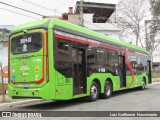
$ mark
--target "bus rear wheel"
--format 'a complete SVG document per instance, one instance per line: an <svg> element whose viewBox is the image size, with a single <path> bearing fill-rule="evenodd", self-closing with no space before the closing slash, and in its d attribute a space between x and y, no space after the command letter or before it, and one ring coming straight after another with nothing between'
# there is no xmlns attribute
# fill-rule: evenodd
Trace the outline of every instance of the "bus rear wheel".
<svg viewBox="0 0 160 120"><path fill-rule="evenodd" d="M102 98L107 99L111 97L112 93L112 85L110 81L106 81L104 88L104 93L102 94Z"/></svg>
<svg viewBox="0 0 160 120"><path fill-rule="evenodd" d="M88 101L92 102L97 100L99 96L100 91L99 88L98 84L96 82L92 82L90 89L90 96L88 96Z"/></svg>
<svg viewBox="0 0 160 120"><path fill-rule="evenodd" d="M140 89L143 90L146 88L146 82L143 78L142 83L142 87L141 85Z"/></svg>

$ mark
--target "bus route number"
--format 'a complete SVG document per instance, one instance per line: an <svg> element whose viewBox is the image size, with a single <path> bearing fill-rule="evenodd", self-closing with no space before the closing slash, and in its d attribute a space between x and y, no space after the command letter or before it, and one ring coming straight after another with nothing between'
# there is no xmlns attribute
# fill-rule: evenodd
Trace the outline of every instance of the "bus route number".
<svg viewBox="0 0 160 120"><path fill-rule="evenodd" d="M99 68L99 70L97 71L101 72L105 72L105 68Z"/></svg>

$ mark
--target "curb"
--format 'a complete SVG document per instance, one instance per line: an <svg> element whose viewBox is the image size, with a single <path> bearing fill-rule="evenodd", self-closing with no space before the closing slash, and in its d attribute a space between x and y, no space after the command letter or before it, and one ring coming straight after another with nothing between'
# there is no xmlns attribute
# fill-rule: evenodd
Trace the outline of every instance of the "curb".
<svg viewBox="0 0 160 120"><path fill-rule="evenodd" d="M160 81L155 81L157 82L153 82L148 86L153 85L160 84Z"/></svg>
<svg viewBox="0 0 160 120"><path fill-rule="evenodd" d="M7 103L4 103L0 104L0 108L3 107L11 107L16 105L19 104L33 102L40 102L45 100L42 99L31 99L29 100L19 101Z"/></svg>
<svg viewBox="0 0 160 120"><path fill-rule="evenodd" d="M151 82L155 83L156 82L160 82L160 80L154 80Z"/></svg>
<svg viewBox="0 0 160 120"><path fill-rule="evenodd" d="M152 82L160 82L160 78L152 78Z"/></svg>

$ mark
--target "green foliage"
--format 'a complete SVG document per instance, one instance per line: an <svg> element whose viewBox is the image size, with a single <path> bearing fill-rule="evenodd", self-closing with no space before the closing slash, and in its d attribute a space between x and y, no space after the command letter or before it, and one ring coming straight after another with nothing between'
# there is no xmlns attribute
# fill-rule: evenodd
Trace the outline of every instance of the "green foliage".
<svg viewBox="0 0 160 120"><path fill-rule="evenodd" d="M0 33L0 39L3 38L4 38L5 34L4 33Z"/></svg>
<svg viewBox="0 0 160 120"><path fill-rule="evenodd" d="M155 72L157 71L152 71L152 78L160 78L160 71Z"/></svg>

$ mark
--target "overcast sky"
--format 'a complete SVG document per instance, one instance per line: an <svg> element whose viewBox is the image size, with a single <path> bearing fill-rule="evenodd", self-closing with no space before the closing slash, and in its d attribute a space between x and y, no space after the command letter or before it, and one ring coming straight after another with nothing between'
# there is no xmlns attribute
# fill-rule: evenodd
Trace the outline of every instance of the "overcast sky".
<svg viewBox="0 0 160 120"><path fill-rule="evenodd" d="M73 7L74 9L77 0L0 0L0 2L2 2L16 6L22 8L38 13L43 15L47 16L51 15L52 16L56 14L56 15L60 15L61 13L68 12L68 7ZM41 17L37 15L32 14L24 11L20 10L4 5L0 3L0 25L16 25L31 21L36 20L35 18L39 19L41 19ZM85 0L83 1L90 2L94 2L109 3L114 4L118 3L119 0ZM48 8L51 9L55 10L55 8L57 12L46 10L36 6L30 4L25 2L26 1L31 2ZM11 11L16 12L30 16L30 17L28 17L20 15L2 9L6 9ZM33 18L29 18L31 17L35 17Z"/></svg>
<svg viewBox="0 0 160 120"><path fill-rule="evenodd" d="M73 7L74 9L77 0L0 0L0 2L3 2L9 4L25 9L47 16L61 15L63 13L68 12L68 7ZM0 25L17 25L28 22L38 19L41 19L42 17L36 15L20 10L4 5L0 3ZM90 2L96 2L105 3L116 4L121 0L85 0L83 1ZM25 2L26 1L33 3L38 4L44 7L46 7L50 9L55 10L55 8L57 12L46 10L36 6L30 4ZM29 17L28 17L16 14L17 13L12 13L15 12L17 12L26 15L31 16ZM6 11L7 10L13 11L13 12ZM2 10L2 9L6 9L6 10ZM29 18L31 17L35 17L33 18ZM160 59L155 59L158 60ZM155 58L157 58L156 56Z"/></svg>

